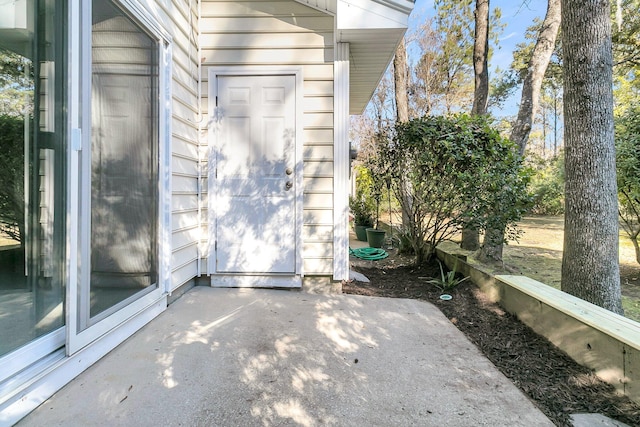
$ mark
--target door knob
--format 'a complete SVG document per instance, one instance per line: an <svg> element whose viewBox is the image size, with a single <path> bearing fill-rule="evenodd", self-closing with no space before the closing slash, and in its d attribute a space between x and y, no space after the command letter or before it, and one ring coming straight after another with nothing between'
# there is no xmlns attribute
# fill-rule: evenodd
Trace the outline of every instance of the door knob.
<svg viewBox="0 0 640 427"><path fill-rule="evenodd" d="M285 172L287 176L288 175L292 175L293 171L291 168L286 168Z"/></svg>
<svg viewBox="0 0 640 427"><path fill-rule="evenodd" d="M289 190L293 187L293 183L291 181L287 181L285 185L285 189L288 190Z"/></svg>

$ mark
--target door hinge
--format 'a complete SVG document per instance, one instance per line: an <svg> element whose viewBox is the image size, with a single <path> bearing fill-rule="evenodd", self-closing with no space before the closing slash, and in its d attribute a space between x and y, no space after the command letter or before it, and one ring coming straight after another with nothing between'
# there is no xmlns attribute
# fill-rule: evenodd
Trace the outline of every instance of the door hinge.
<svg viewBox="0 0 640 427"><path fill-rule="evenodd" d="M218 97L216 94L215 99L215 105L217 108L218 104Z"/></svg>
<svg viewBox="0 0 640 427"><path fill-rule="evenodd" d="M217 239L214 244L214 250L217 251Z"/></svg>

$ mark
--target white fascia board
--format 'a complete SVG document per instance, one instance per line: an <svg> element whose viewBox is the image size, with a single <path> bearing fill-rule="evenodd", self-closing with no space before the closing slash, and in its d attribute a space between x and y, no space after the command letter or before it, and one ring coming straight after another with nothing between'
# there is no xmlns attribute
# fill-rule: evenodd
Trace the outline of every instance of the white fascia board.
<svg viewBox="0 0 640 427"><path fill-rule="evenodd" d="M392 1L376 0L338 0L337 5L337 15L336 26L337 30L362 29L378 29L407 28L409 15L413 7L413 3L405 0Z"/></svg>

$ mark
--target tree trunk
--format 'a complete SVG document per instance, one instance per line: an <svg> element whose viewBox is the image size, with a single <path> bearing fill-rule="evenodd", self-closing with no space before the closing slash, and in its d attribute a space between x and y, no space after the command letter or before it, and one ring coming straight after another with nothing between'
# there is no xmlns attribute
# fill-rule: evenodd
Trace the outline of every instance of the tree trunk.
<svg viewBox="0 0 640 427"><path fill-rule="evenodd" d="M611 20L609 2L598 0L562 0L562 13L565 138L565 203L566 209L565 218L561 289L571 294L617 313L622 313L618 250L619 246L618 213L613 116Z"/></svg>
<svg viewBox="0 0 640 427"><path fill-rule="evenodd" d="M405 41L403 37L396 51L393 62L394 66L394 82L396 106L396 110L397 122L403 123L409 120L407 72L407 58Z"/></svg>
<svg viewBox="0 0 640 427"><path fill-rule="evenodd" d="M636 261L639 265L640 263L640 245L638 241L638 236L634 236L636 237L631 238L631 240L635 250Z"/></svg>
<svg viewBox="0 0 640 427"><path fill-rule="evenodd" d="M473 60L475 78L474 91L474 100L472 110L472 114L477 115L487 115L489 89L488 60L489 43L489 16L490 0L476 0L475 21L475 34Z"/></svg>
<svg viewBox="0 0 640 427"><path fill-rule="evenodd" d="M478 257L479 261L486 263L503 263L503 257L504 231L505 230L496 228L491 228L486 231L483 243L482 250L479 252Z"/></svg>
<svg viewBox="0 0 640 427"><path fill-rule="evenodd" d="M527 73L524 79L520 105L517 118L512 128L510 139L517 144L521 157L524 154L531 130L533 121L539 104L540 92L544 75L554 50L561 19L561 0L548 0L548 9L537 41L532 54Z"/></svg>
<svg viewBox="0 0 640 427"><path fill-rule="evenodd" d="M478 229L467 227L463 227L460 247L465 250L474 251L480 248L479 233Z"/></svg>
<svg viewBox="0 0 640 427"><path fill-rule="evenodd" d="M520 155L524 154L531 130L533 121L539 104L540 92L544 75L554 50L561 19L561 0L548 0L547 12L530 61L527 74L524 78L521 99L518 115L509 138L517 144ZM502 261L504 243L502 239L490 239L484 243L480 258ZM503 231L494 230L491 234L504 235Z"/></svg>
<svg viewBox="0 0 640 427"><path fill-rule="evenodd" d="M394 68L394 86L396 109L396 119L398 123L403 123L409 121L408 90L408 76L406 47L405 40L403 37L396 51L393 62ZM410 226L410 220L403 209L402 224L405 229ZM401 196L405 201L407 206L411 206L409 198L409 191L403 191Z"/></svg>
<svg viewBox="0 0 640 427"><path fill-rule="evenodd" d="M473 60L475 78L474 85L474 98L472 110L472 114L477 115L486 115L488 103L489 85L488 64L489 16L490 0L476 0L474 45ZM461 249L476 251L480 246L478 230L470 227L465 227L462 231Z"/></svg>

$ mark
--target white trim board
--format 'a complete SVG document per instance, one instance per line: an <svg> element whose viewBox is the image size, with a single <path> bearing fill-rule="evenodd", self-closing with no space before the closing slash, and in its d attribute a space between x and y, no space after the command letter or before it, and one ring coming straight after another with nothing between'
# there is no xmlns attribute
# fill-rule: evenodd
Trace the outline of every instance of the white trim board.
<svg viewBox="0 0 640 427"><path fill-rule="evenodd" d="M349 262L348 247L349 243L348 222L349 167L350 156L349 129L349 66L349 43L336 43L334 67L334 185L333 191L334 205L333 272L333 279L339 281L349 279Z"/></svg>
<svg viewBox="0 0 640 427"><path fill-rule="evenodd" d="M211 285L215 287L226 288L300 288L302 284L302 279L299 275L293 276L282 276L272 275L266 276L244 275L225 275L213 274L211 277Z"/></svg>

